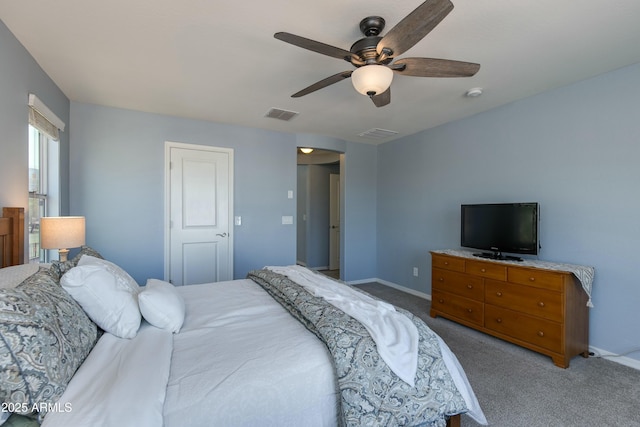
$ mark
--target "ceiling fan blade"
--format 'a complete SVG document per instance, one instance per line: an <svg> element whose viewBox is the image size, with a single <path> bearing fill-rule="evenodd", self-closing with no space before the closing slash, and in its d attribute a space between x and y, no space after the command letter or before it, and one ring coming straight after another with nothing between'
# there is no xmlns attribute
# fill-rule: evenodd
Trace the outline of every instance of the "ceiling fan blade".
<svg viewBox="0 0 640 427"><path fill-rule="evenodd" d="M390 89L389 87L386 91L378 95L372 96L371 99L377 108L378 107L382 107L389 104L391 100L390 95Z"/></svg>
<svg viewBox="0 0 640 427"><path fill-rule="evenodd" d="M274 34L275 38L302 48L316 52L321 54L351 62L351 60L354 55L349 51L336 47L286 32L278 32Z"/></svg>
<svg viewBox="0 0 640 427"><path fill-rule="evenodd" d="M480 64L458 61L442 59L424 58L403 58L392 64L391 67L395 72L401 75L424 77L469 77L475 75L480 68Z"/></svg>
<svg viewBox="0 0 640 427"><path fill-rule="evenodd" d="M317 82L298 92L290 96L294 98L303 96L318 90L336 83L350 77L353 71L345 71L326 78Z"/></svg>
<svg viewBox="0 0 640 427"><path fill-rule="evenodd" d="M419 6L389 31L379 42L376 49L379 55L384 51L387 57L395 57L405 52L427 35L431 31L447 16L454 7L450 0L427 0Z"/></svg>

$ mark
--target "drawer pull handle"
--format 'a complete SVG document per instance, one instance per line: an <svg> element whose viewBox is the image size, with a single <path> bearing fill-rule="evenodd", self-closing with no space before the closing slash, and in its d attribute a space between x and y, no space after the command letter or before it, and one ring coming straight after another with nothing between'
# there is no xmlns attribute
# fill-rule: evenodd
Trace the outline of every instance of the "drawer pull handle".
<svg viewBox="0 0 640 427"><path fill-rule="evenodd" d="M473 285L469 284L467 286L468 289L473 289Z"/></svg>
<svg viewBox="0 0 640 427"><path fill-rule="evenodd" d="M448 260L447 262L446 260L444 263L445 266L448 266L449 264Z"/></svg>
<svg viewBox="0 0 640 427"><path fill-rule="evenodd" d="M438 280L439 282L443 282L445 280L441 277L439 277Z"/></svg>
<svg viewBox="0 0 640 427"><path fill-rule="evenodd" d="M502 292L496 292L496 294L499 298L500 297L503 295Z"/></svg>
<svg viewBox="0 0 640 427"><path fill-rule="evenodd" d="M534 282L535 281L535 277L529 277L529 281Z"/></svg>
<svg viewBox="0 0 640 427"><path fill-rule="evenodd" d="M474 311L470 308L468 308L467 311L468 313L472 313Z"/></svg>
<svg viewBox="0 0 640 427"><path fill-rule="evenodd" d="M482 273L485 273L486 271L485 267L484 269L483 267L481 270Z"/></svg>
<svg viewBox="0 0 640 427"><path fill-rule="evenodd" d="M538 331L537 335L540 337L544 337L544 332L542 331Z"/></svg>
<svg viewBox="0 0 640 427"><path fill-rule="evenodd" d="M444 302L444 300L442 299L437 300L439 301L439 303L443 304Z"/></svg>
<svg viewBox="0 0 640 427"><path fill-rule="evenodd" d="M502 323L502 319L500 318L496 318L496 322L498 323Z"/></svg>
<svg viewBox="0 0 640 427"><path fill-rule="evenodd" d="M541 301L538 303L539 308L540 307L545 307L545 303Z"/></svg>

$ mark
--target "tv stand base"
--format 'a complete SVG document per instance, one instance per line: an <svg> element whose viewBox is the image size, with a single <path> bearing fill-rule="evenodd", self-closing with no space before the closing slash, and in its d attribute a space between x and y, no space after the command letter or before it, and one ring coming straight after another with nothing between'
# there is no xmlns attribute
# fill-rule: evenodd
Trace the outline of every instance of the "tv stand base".
<svg viewBox="0 0 640 427"><path fill-rule="evenodd" d="M507 255L503 255L502 253L498 252L491 253L485 252L481 253L474 253L473 255L477 257L488 259L498 260L511 261L515 261L519 262L523 261L523 259L519 257Z"/></svg>

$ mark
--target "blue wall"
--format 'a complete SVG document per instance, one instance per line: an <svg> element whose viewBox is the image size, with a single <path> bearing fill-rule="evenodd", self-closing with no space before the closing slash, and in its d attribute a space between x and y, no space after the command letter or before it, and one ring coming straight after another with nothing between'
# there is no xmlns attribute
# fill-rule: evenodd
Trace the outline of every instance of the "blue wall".
<svg viewBox="0 0 640 427"><path fill-rule="evenodd" d="M122 266L138 281L143 283L148 277L163 277L164 147L166 141L234 148L234 215L242 217L242 225L234 228L234 278L242 278L249 270L269 265L293 264L296 260L296 225L281 225L282 215L297 216L295 199L287 199L288 190L296 191L297 182L296 147L301 144L349 150L344 141L329 141L325 138L281 133L203 121L192 120L73 102L70 107L73 130L71 141L71 207L73 211L87 217L87 242L102 252L109 259ZM346 188L353 188L354 192L375 191L375 182L358 181L359 171L353 170L354 183L345 183ZM355 214L375 210L374 199L351 205ZM375 273L375 252L368 249L370 257L364 263L365 272ZM352 252L360 252L360 238L347 243ZM363 266L358 265L350 275L361 274ZM375 152L375 146L367 146L362 152ZM367 234L375 233L375 226L371 223ZM349 262L343 274L348 278ZM375 163L371 162L367 168L375 168ZM358 188L361 183L371 188Z"/></svg>
<svg viewBox="0 0 640 427"><path fill-rule="evenodd" d="M429 249L459 248L460 203L536 201L541 203L541 259L594 266L596 271L593 295L595 307L590 310L590 345L619 354L639 347L640 343L640 304L640 286L637 279L638 251L640 247L639 195L640 123L640 64L585 81L379 146L377 219L378 277L415 290L431 294ZM412 277L413 266L419 267L420 277ZM629 357L640 359L637 352Z"/></svg>
<svg viewBox="0 0 640 427"><path fill-rule="evenodd" d="M342 186L341 205L342 219L340 238L345 243L340 259L343 280L354 281L377 277L376 252L377 243L376 228L377 218L376 207L378 200L376 187L378 150L367 144L348 143L346 152L342 161L340 174Z"/></svg>
<svg viewBox="0 0 640 427"><path fill-rule="evenodd" d="M269 264L295 263L295 226L281 224L282 215L295 215L295 200L287 198L287 190L295 190L296 168L295 137L291 135L104 107L72 103L71 114L73 129L71 144L71 208L87 217L87 239L90 244L105 252L106 257L126 268L138 282L144 282L147 277L163 277L164 160L165 141L234 148L234 215L242 217L242 225L234 228L234 277L244 277L249 270Z"/></svg>
<svg viewBox="0 0 640 427"><path fill-rule="evenodd" d="M38 96L67 126L67 130L60 135L61 177L61 211L64 215L69 214L68 172L69 168L68 158L69 152L69 100L48 76L44 72L22 45L18 42L2 21L0 21L0 184L0 207L15 206L28 206L28 95L32 93Z"/></svg>

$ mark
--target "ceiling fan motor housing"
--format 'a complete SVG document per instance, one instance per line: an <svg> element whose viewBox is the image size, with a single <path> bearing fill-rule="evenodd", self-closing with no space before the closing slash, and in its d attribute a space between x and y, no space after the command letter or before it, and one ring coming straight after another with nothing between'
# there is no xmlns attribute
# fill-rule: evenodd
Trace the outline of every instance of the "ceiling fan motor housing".
<svg viewBox="0 0 640 427"><path fill-rule="evenodd" d="M378 54L376 49L378 44L382 38L380 35L385 26L385 22L384 18L377 16L370 16L361 20L359 26L360 30L366 37L356 41L351 47L349 51L361 58L364 62L364 64L351 63L358 67L363 65L378 64L387 64L391 61L391 57L383 61L378 61Z"/></svg>
<svg viewBox="0 0 640 427"><path fill-rule="evenodd" d="M350 51L355 54L363 60L366 64L377 63L376 59L378 55L376 49L378 42L383 38L379 36L370 36L361 39L355 42L351 47Z"/></svg>
<svg viewBox="0 0 640 427"><path fill-rule="evenodd" d="M359 27L362 33L367 37L372 36L377 36L381 33L385 26L385 22L384 18L377 16L370 16L360 21Z"/></svg>

